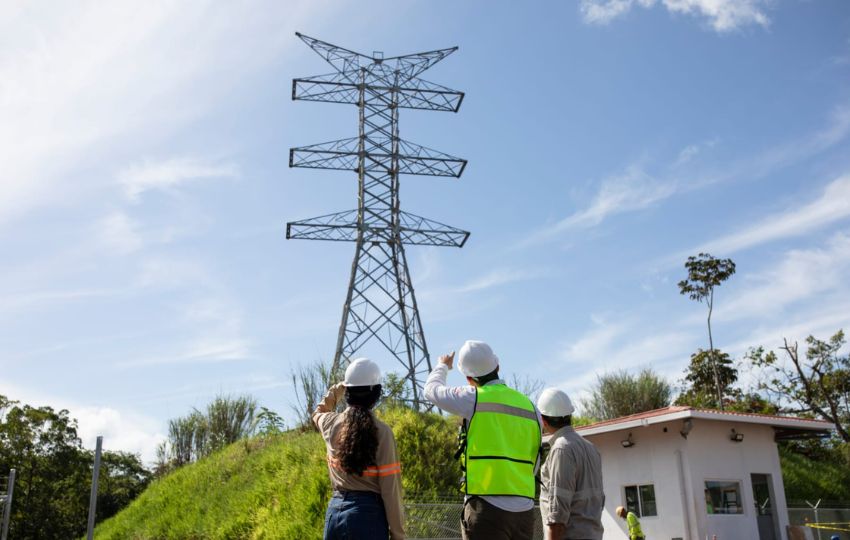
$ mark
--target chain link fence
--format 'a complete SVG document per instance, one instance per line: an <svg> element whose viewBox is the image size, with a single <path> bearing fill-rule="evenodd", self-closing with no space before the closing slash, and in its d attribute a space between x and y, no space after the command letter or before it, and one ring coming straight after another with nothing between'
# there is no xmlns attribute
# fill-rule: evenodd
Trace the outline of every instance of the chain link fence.
<svg viewBox="0 0 850 540"><path fill-rule="evenodd" d="M460 521L463 509L463 500L452 496L442 498L418 498L405 501L406 517L406 529L410 540L461 540ZM817 513L809 507L788 507L789 521L791 525L802 525L826 523L843 523L843 529L850 528L850 507L840 508L818 508ZM834 535L838 533L840 540L850 540L850 532L816 528L812 530L815 540L828 540ZM543 535L541 519L535 519L534 540L543 540ZM539 516L539 507L535 506L534 512Z"/></svg>
<svg viewBox="0 0 850 540"><path fill-rule="evenodd" d="M406 519L405 527L407 536L410 540L458 540L462 539L460 522L463 509L463 498L445 497L443 498L416 498L405 501ZM535 523L534 540L543 540L542 522L539 518L539 507L535 506L534 511L536 516Z"/></svg>
<svg viewBox="0 0 850 540"><path fill-rule="evenodd" d="M850 507L839 508L829 507L819 507L816 511L808 506L802 507L796 506L788 508L789 522L791 525L844 524L842 525L835 525L842 529L850 529ZM812 528L813 535L816 540L829 540L832 536L837 534L841 540L850 540L850 532L839 530L833 530L827 525L822 528Z"/></svg>

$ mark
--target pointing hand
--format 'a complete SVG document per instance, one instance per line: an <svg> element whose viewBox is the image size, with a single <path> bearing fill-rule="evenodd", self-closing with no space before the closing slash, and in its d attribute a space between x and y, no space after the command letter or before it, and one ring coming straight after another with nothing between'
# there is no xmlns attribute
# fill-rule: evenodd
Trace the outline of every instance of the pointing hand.
<svg viewBox="0 0 850 540"><path fill-rule="evenodd" d="M439 357L439 362L443 364L447 365L448 369L451 370L453 366L453 362L455 353L454 351L449 354L443 355Z"/></svg>

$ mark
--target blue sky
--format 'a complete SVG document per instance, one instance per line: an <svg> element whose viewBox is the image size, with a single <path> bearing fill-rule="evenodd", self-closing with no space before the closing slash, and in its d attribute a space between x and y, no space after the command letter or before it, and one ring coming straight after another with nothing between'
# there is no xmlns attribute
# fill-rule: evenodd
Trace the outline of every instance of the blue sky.
<svg viewBox="0 0 850 540"><path fill-rule="evenodd" d="M342 172L288 169L288 148L356 135L354 107L290 101L291 78L328 72L326 64L293 35L296 30L355 50L393 55L458 45L461 49L426 74L428 80L467 92L459 114L403 111L401 136L470 161L461 180L420 177L402 178L403 208L473 232L464 249L409 248L408 255L429 348L434 355L458 348L467 338L488 340L501 358L504 371L546 380L580 397L603 371L650 367L677 381L692 352L707 345L703 307L677 294L684 259L701 250L737 261L738 273L717 292L715 343L739 359L748 347L850 329L850 4L841 0L600 0L556 3L432 2L78 3L3 3L0 11L0 151L0 393L28 402L69 408L88 446L102 433L107 448L137 451L149 461L169 419L204 405L218 392L247 392L290 418L292 365L332 358L353 250L352 244L285 241L285 222L355 207L356 177ZM376 354L386 371L395 367Z"/></svg>

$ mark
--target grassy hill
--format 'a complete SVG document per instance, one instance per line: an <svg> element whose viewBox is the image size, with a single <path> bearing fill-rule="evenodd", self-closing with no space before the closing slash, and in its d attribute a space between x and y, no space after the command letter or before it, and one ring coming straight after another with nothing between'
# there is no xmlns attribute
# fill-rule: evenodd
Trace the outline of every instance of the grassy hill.
<svg viewBox="0 0 850 540"><path fill-rule="evenodd" d="M316 432L290 432L270 437L240 441L196 463L186 466L155 482L125 510L96 527L97 540L118 539L152 540L179 539L321 539L324 514L330 490L326 467L324 443ZM418 415L406 409L395 409L381 412L381 417L393 427L404 469L403 479L406 495L418 498L457 494L458 464L452 459L457 429L456 422L432 414ZM842 464L813 461L783 449L781 453L787 498L790 502L807 499L850 500L850 471Z"/></svg>
<svg viewBox="0 0 850 540"><path fill-rule="evenodd" d="M824 459L814 460L780 447L780 454L786 497L789 502L795 502L799 503L808 500L814 502L820 499L839 502L850 503L850 469L839 455L836 460L830 461Z"/></svg>
<svg viewBox="0 0 850 540"><path fill-rule="evenodd" d="M290 432L275 436L240 441L196 463L184 467L152 483L146 491L125 509L96 528L95 535L98 540L115 539L181 539L320 539L326 505L330 492L323 441L317 433ZM381 417L393 427L404 471L403 480L406 493L424 497L457 492L455 484L460 475L457 464L452 458L457 426L452 421L433 414L418 415L404 408L381 412Z"/></svg>

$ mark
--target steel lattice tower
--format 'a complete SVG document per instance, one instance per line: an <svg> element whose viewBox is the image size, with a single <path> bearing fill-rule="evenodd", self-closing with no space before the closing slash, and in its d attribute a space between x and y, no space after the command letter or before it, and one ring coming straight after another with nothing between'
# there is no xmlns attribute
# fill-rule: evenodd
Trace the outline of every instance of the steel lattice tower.
<svg viewBox="0 0 850 540"><path fill-rule="evenodd" d="M460 177L467 161L401 139L398 134L398 109L417 109L458 112L464 93L420 79L420 74L455 51L457 47L388 58L379 53L368 56L295 33L335 69L334 73L292 80L292 99L355 104L359 112L359 132L357 137L289 149L289 166L316 169L331 169L357 172L358 209L287 223L286 230L287 239L328 240L355 242L354 258L333 363L334 370L354 357L369 340L376 339L401 364L417 409L422 403L422 375L430 372L431 364L404 251L404 245L463 247L470 233L401 210L399 199L399 174Z"/></svg>
<svg viewBox="0 0 850 540"><path fill-rule="evenodd" d="M419 75L455 51L458 47L388 58L379 53L367 56L297 33L295 34L336 70L330 74L293 80L292 99L299 100L354 104L359 110L359 133L356 137L290 149L289 166L294 167L356 171L358 180L358 209L287 223L287 238L355 242L355 252L333 364L335 370L354 357L369 340L378 340L403 367L415 407L422 405L422 376L430 371L431 365L404 250L404 245L463 246L470 233L400 210L399 174L460 177L466 165L464 160L400 139L398 123L400 108L458 112L464 93L420 79Z"/></svg>

